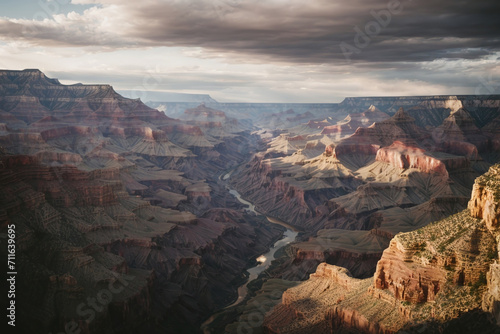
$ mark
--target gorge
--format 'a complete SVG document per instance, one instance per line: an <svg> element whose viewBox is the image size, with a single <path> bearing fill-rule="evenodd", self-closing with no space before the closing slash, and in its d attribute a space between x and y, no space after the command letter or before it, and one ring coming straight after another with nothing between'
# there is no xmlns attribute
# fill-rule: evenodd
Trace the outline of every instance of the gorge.
<svg viewBox="0 0 500 334"><path fill-rule="evenodd" d="M466 316L493 332L498 322L498 230L499 226L500 96L353 97L336 104L277 104L198 102L146 102L122 97L110 85L62 84L37 70L0 70L0 224L3 234L12 223L16 227L18 325L23 332L58 333L76 326L83 333L231 333L332 333L339 331L378 333L416 332L424 326L431 332L450 328ZM6 238L1 238L1 253L7 258ZM117 294L111 287L124 286Z"/></svg>

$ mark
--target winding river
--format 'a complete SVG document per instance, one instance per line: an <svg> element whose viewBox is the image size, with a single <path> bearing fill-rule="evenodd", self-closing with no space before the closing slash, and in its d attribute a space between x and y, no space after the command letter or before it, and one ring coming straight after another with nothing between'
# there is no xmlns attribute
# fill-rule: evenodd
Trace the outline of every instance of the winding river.
<svg viewBox="0 0 500 334"><path fill-rule="evenodd" d="M259 276L259 274L266 270L274 259L274 253L282 247L294 241L299 232L291 226L283 222L278 219L265 216L270 223L285 226L286 230L284 233L283 238L275 242L267 253L260 255L257 259L258 264L255 266L247 269L249 276L246 282L238 288L238 297L236 301L224 308L225 309L237 305L243 301L247 295L248 291L247 285ZM247 210L259 215L263 215L258 212L253 204L243 199L239 193L236 190L230 189L226 182L226 186L230 193L240 202L248 206ZM201 326L202 331L207 334L210 332L207 329L208 325L215 319L216 315L221 312L218 312L205 321ZM219 178L225 182L230 176L232 171Z"/></svg>
<svg viewBox="0 0 500 334"><path fill-rule="evenodd" d="M238 288L238 298L234 303L226 307L227 308L237 305L245 298L248 292L247 286L250 282L258 277L260 273L261 273L268 268L274 259L274 255L277 250L295 240L298 232L289 225L274 218L266 217L270 223L282 225L288 229L284 233L284 237L276 242L267 253L261 255L257 258L258 264L251 268L247 269L249 276L247 282ZM256 211L253 204L241 198L241 195L235 190L232 189L228 191L239 200L243 204L248 206L248 210L260 216L260 213Z"/></svg>

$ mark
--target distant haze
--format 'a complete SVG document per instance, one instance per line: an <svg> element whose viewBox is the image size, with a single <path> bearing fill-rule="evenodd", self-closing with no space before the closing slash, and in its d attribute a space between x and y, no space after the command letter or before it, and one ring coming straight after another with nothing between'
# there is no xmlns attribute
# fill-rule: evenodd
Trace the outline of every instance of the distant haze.
<svg viewBox="0 0 500 334"><path fill-rule="evenodd" d="M191 94L171 92L144 91L128 90L117 90L118 93L125 97L134 99L139 98L144 102L150 102L148 101L159 102L196 102L200 103L211 102L218 102L206 94Z"/></svg>

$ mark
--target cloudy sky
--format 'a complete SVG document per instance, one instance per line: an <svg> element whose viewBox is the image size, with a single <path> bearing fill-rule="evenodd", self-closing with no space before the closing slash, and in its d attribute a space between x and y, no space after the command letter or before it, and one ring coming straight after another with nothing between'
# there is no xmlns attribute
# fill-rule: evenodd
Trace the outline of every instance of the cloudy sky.
<svg viewBox="0 0 500 334"><path fill-rule="evenodd" d="M220 101L257 102L337 102L348 96L427 95L446 94L500 94L500 0L307 0L1 0L0 5L0 68L9 69L37 68L65 83L110 83L118 90L131 90L147 101L142 91L169 91L187 93L206 93Z"/></svg>

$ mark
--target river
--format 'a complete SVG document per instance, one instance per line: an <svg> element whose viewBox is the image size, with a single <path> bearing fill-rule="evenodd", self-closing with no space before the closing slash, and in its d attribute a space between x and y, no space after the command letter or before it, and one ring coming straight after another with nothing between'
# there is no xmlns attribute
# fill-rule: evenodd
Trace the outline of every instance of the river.
<svg viewBox="0 0 500 334"><path fill-rule="evenodd" d="M257 258L258 264L251 268L247 269L249 276L246 283L238 288L238 298L234 303L226 307L227 308L234 306L240 303L247 295L247 286L250 282L258 277L260 273L261 273L268 268L274 259L274 255L277 250L295 240L298 233L297 231L287 224L275 218L266 217L270 223L281 225L288 229L284 233L284 237L276 242L267 253L261 255ZM258 215L261 214L255 210L255 206L251 203L241 198L241 195L235 190L232 189L228 191L243 204L248 206L247 210L253 212Z"/></svg>
<svg viewBox="0 0 500 334"><path fill-rule="evenodd" d="M284 226L286 230L284 233L283 238L275 242L270 248L268 252L257 257L257 265L248 269L249 276L245 284L241 285L238 289L238 297L235 302L225 307L225 309L237 305L243 301L247 295L248 291L247 287L249 283L258 277L260 273L261 273L269 267L274 259L274 253L282 247L294 241L299 232L293 228L293 227L275 218L265 216L270 223ZM239 193L235 190L228 188L230 193L243 204L248 206L247 210L253 212L258 215L263 215L258 212L253 204L243 199ZM204 333L208 333L207 327L215 318L216 314L214 314L202 324L201 328ZM232 172L229 172L222 177L222 180L227 180Z"/></svg>

